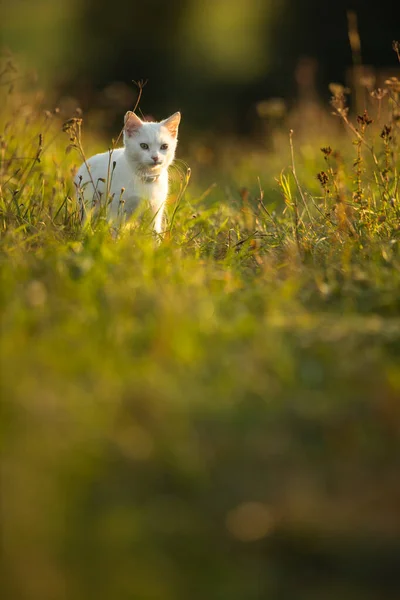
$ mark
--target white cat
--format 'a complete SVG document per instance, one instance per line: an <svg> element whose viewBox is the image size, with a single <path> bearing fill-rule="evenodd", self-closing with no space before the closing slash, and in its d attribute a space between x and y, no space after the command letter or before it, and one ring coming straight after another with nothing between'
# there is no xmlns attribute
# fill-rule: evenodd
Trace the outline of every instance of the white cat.
<svg viewBox="0 0 400 600"><path fill-rule="evenodd" d="M109 201L107 213L112 220L124 214L129 217L142 200L148 201L154 220L154 230L158 233L162 233L162 228L164 208L168 193L168 169L174 158L177 142L177 135L181 116L179 112L160 122L144 122L132 112L128 111L125 116L124 132L124 147L113 150L110 160L110 152L98 154L87 160L88 169L85 163L81 165L75 178L79 201L84 204L84 214L94 206Z"/></svg>

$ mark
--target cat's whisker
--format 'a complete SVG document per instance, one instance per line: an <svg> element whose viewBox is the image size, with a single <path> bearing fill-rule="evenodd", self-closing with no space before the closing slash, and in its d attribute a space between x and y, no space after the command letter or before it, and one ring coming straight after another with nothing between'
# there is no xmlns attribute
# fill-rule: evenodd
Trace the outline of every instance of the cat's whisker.
<svg viewBox="0 0 400 600"><path fill-rule="evenodd" d="M189 165L185 161L181 159L178 159L174 161L174 162L171 166L172 170L176 172L178 175L180 180L185 180L190 169Z"/></svg>

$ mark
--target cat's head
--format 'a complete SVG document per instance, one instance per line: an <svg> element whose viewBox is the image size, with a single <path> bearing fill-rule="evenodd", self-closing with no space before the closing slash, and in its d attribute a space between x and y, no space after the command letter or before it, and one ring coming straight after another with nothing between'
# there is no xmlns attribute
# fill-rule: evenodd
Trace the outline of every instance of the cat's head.
<svg viewBox="0 0 400 600"><path fill-rule="evenodd" d="M156 175L169 166L173 161L177 144L177 135L181 116L179 111L168 118L160 122L149 122L143 121L132 112L128 111L125 116L124 133L124 142L126 151L137 170L145 174L152 174Z"/></svg>

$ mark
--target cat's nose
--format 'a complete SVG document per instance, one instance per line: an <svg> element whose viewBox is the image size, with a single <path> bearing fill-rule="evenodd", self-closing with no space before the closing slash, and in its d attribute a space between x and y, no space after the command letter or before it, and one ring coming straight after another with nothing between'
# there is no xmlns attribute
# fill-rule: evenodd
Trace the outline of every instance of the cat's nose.
<svg viewBox="0 0 400 600"><path fill-rule="evenodd" d="M155 163L158 162L159 159L158 156L153 156L151 157L152 159Z"/></svg>

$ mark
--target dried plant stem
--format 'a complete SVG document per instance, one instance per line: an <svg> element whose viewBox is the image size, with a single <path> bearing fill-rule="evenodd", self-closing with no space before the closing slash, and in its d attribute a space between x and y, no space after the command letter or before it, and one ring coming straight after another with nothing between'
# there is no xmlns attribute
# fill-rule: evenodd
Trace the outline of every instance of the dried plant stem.
<svg viewBox="0 0 400 600"><path fill-rule="evenodd" d="M295 182L306 211L310 220L311 226L313 220L306 200L298 178L297 176L295 164L294 155L293 135L294 131L291 129L289 133L290 146L291 152L291 168ZM296 209L298 212L297 202L296 200Z"/></svg>
<svg viewBox="0 0 400 600"><path fill-rule="evenodd" d="M115 167L113 169L110 176L112 156L123 134L124 127L122 127L117 137L113 142L112 146L109 151L109 158L107 171L107 175L106 198L109 197L112 180L112 177ZM146 81L141 80L137 82L133 82L137 85L139 92L138 90L138 95L133 111L135 113L138 107L139 106L143 91L144 86L146 85Z"/></svg>

